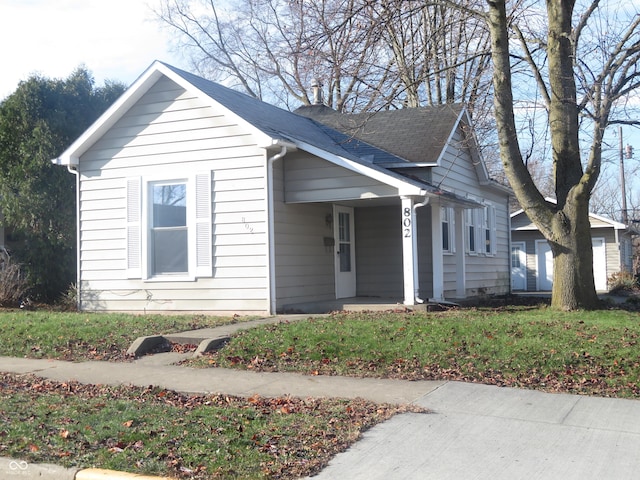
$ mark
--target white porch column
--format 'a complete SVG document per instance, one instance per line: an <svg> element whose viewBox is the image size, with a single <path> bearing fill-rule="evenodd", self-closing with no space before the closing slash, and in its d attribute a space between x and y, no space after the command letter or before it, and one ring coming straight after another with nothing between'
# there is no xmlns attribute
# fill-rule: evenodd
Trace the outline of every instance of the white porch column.
<svg viewBox="0 0 640 480"><path fill-rule="evenodd" d="M432 223L431 227L432 235L432 272L433 294L432 298L436 300L444 300L444 270L442 241L442 229L441 206L439 201L432 201L431 206L431 215Z"/></svg>
<svg viewBox="0 0 640 480"><path fill-rule="evenodd" d="M456 277L456 298L466 298L466 273L465 250L465 228L464 224L465 218L465 210L462 208L455 208L455 217L454 221L455 227Z"/></svg>
<svg viewBox="0 0 640 480"><path fill-rule="evenodd" d="M401 199L402 215L401 232L402 237L403 259L404 297L404 305L416 305L415 294L415 277L414 273L417 260L416 250L415 246L417 241L415 215L413 207L414 203L413 198L403 196Z"/></svg>

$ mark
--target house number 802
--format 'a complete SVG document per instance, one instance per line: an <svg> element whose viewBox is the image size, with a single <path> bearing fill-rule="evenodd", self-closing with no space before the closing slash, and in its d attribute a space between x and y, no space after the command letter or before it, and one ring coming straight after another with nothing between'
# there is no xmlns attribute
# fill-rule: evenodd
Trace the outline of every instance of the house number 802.
<svg viewBox="0 0 640 480"><path fill-rule="evenodd" d="M402 223L403 227L403 234L405 238L410 238L411 236L411 225L412 221L411 216L411 209L409 208L404 208L403 211L403 219Z"/></svg>

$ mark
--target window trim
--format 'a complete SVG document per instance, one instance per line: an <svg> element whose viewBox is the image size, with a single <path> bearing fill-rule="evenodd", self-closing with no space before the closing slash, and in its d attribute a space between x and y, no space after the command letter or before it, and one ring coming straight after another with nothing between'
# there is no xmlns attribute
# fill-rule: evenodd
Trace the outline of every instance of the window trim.
<svg viewBox="0 0 640 480"><path fill-rule="evenodd" d="M191 277L190 273L192 270L191 262L192 252L191 230L190 219L192 212L191 186L188 178L182 178L178 179L160 180L156 181L150 180L145 182L146 192L146 203L147 221L145 230L146 236L143 245L145 246L147 263L143 271L149 279L162 279L167 278L176 279L180 279L184 277ZM187 231L187 272L155 272L155 232L159 230L161 231L176 230L177 228ZM154 211L155 207L154 194L154 188L157 186L169 186L172 185L184 185L186 198L185 226L176 227L161 227L154 225Z"/></svg>
<svg viewBox="0 0 640 480"><path fill-rule="evenodd" d="M443 241L442 249L444 254L452 254L456 253L455 224L455 210L451 207L441 207L441 219L443 235L442 236L442 243ZM445 223L447 226L446 234L447 236L448 248L445 248L444 242L445 240L445 231L444 227Z"/></svg>
<svg viewBox="0 0 640 480"><path fill-rule="evenodd" d="M497 255L496 211L495 206L489 202L481 202L483 206L478 208L465 210L465 245L466 253L471 256L475 256L482 255L488 257ZM473 239L473 250L470 246ZM470 230L473 229L473 234Z"/></svg>
<svg viewBox="0 0 640 480"><path fill-rule="evenodd" d="M158 176L131 177L126 180L126 279L141 279L145 282L169 282L194 281L198 278L213 276L212 239L211 171L205 171L182 177ZM156 274L152 273L152 259L151 234L153 209L152 186L159 184L177 184L182 183L186 185L187 207L187 226L188 272Z"/></svg>
<svg viewBox="0 0 640 480"><path fill-rule="evenodd" d="M478 220L477 213L478 209L466 209L465 214L465 248L468 255L474 256L478 256ZM472 246L472 241L473 243L473 249Z"/></svg>
<svg viewBox="0 0 640 480"><path fill-rule="evenodd" d="M487 256L495 256L497 251L496 246L496 211L494 206L490 203L486 203L483 212L483 242L485 246L483 253Z"/></svg>

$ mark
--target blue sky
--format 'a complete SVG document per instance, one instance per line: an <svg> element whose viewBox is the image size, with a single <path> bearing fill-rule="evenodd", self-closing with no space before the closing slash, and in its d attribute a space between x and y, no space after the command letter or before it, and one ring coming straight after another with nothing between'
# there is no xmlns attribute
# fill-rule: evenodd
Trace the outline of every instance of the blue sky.
<svg viewBox="0 0 640 480"><path fill-rule="evenodd" d="M105 79L117 80L129 85L156 59L184 68L188 65L186 60L170 51L169 34L154 18L151 8L158 6L159 0L0 0L0 99L7 97L17 88L19 81L25 80L34 72L53 78L65 78L77 67L83 64L92 72L98 84L102 84Z"/></svg>

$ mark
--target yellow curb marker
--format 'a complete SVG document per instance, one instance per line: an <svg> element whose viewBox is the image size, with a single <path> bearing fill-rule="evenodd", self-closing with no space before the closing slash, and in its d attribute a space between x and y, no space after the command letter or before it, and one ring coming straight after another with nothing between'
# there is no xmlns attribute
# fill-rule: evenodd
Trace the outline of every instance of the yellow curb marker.
<svg viewBox="0 0 640 480"><path fill-rule="evenodd" d="M85 469L77 472L75 476L75 480L153 480L172 480L168 477L161 477L138 474L100 469Z"/></svg>

